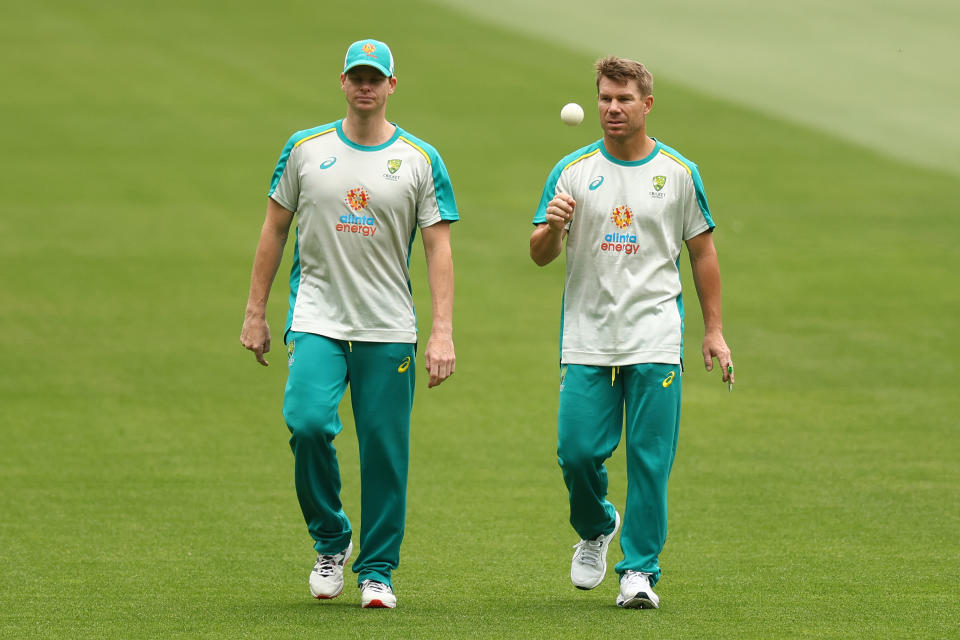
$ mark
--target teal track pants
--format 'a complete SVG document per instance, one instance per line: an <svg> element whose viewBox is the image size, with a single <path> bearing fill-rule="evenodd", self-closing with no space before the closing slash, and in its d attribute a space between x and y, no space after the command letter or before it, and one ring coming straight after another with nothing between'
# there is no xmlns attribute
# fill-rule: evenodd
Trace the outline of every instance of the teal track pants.
<svg viewBox="0 0 960 640"><path fill-rule="evenodd" d="M659 555L665 543L667 531L667 483L676 452L679 429L681 390L681 365L649 363L617 367L564 364L562 372L558 422L558 458L569 495L571 524L582 540L610 533L614 527L614 507L607 499L608 477L604 463L619 445L626 424L627 496L619 542L625 558L614 567L619 575L628 570L650 573L653 585L660 577Z"/></svg>
<svg viewBox="0 0 960 640"><path fill-rule="evenodd" d="M290 444L294 457L296 493L315 549L319 554L334 554L343 550L352 538L352 527L340 500L341 478L333 440L342 428L338 407L349 382L359 449L361 480L361 519L360 552L352 564L359 581L372 579L392 585L391 573L399 565L399 553L404 531L409 452L410 417L415 387L415 344L351 342L306 333L291 332L287 340L289 373L284 395L283 416L291 433Z"/></svg>

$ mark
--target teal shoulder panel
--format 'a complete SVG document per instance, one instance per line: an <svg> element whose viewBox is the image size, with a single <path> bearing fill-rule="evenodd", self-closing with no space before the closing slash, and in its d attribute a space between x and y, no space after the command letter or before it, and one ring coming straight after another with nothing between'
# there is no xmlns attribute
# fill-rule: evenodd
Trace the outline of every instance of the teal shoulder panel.
<svg viewBox="0 0 960 640"><path fill-rule="evenodd" d="M705 193L705 189L696 164L686 158L674 149L664 144L660 143L660 150L677 162L684 166L690 175L695 189L699 207L708 225L712 230L716 226L712 218Z"/></svg>
<svg viewBox="0 0 960 640"><path fill-rule="evenodd" d="M272 175L268 196L272 195L276 188L282 175L291 152L296 145L308 138L316 136L334 130L339 125L339 121L296 132L290 136L281 153L274 171Z"/></svg>
<svg viewBox="0 0 960 640"><path fill-rule="evenodd" d="M583 158L594 154L600 147L602 141L598 140L593 143L577 150L563 157L554 167L548 176L535 214L532 222L534 225L541 224L546 222L545 211L548 204L553 199L558 181L563 171Z"/></svg>
<svg viewBox="0 0 960 640"><path fill-rule="evenodd" d="M415 148L426 157L431 167L437 204L442 220L451 222L459 220L458 210L449 174L439 153L432 145L408 132L397 127L399 135L399 140Z"/></svg>

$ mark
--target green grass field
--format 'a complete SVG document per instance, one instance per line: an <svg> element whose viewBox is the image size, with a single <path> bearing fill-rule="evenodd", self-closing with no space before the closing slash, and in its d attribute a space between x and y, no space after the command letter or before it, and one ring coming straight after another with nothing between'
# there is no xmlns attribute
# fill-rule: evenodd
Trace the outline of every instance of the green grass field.
<svg viewBox="0 0 960 640"><path fill-rule="evenodd" d="M607 0L601 10L589 3L551 0L444 0L481 20L504 26L598 58L611 53L644 60L661 77L667 77L693 90L766 112L915 164L960 174L960 124L954 114L960 98L960 78L946 65L960 56L955 30L960 21L960 4L952 0L859 0L794 0L790 2L673 0L666 6L625 0Z"/></svg>
<svg viewBox="0 0 960 640"><path fill-rule="evenodd" d="M650 121L652 133L700 164L715 219L725 294L725 332L738 368L734 393L697 362L702 327L689 278L684 418L671 487L671 518L658 611L619 611L613 578L591 592L576 591L567 579L573 542L555 450L556 364L562 266L537 269L527 255L530 221L549 168L565 153L599 137L595 112L574 130L559 123L558 108L569 100L592 105L592 56L481 23L428 2L368 3L366 11L306 3L108 2L92 4L51 0L6 11L0 27L0 118L0 349L6 358L0 385L0 638L620 638L943 638L960 636L960 404L952 387L960 362L956 175L921 169L687 88L657 69L657 103ZM274 161L290 132L340 117L345 112L336 77L346 45L370 34L392 44L400 81L387 115L440 149L451 173L463 220L455 226L457 374L432 391L421 376L415 409L407 534L396 580L400 609L361 611L356 589L326 604L310 600L305 581L314 557L295 499L287 430L279 413L286 368L279 345L265 370L238 344L250 268ZM339 445L346 511L360 527L357 453L348 410ZM429 297L419 243L412 261L422 335L429 330ZM285 314L287 255L268 315L278 344ZM626 487L622 451L610 459L611 500L622 506Z"/></svg>

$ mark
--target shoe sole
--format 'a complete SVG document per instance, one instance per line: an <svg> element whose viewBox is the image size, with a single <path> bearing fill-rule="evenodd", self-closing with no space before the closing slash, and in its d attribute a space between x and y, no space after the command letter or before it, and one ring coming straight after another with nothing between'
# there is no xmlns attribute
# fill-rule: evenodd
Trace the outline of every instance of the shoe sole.
<svg viewBox="0 0 960 640"><path fill-rule="evenodd" d="M378 599L375 599L362 606L362 608L376 608L391 609L396 607L396 604L391 605L384 602Z"/></svg>
<svg viewBox="0 0 960 640"><path fill-rule="evenodd" d="M610 544L618 532L621 525L621 517L619 513L615 511L615 529L606 537L604 547L602 551L604 562L604 570L597 582L590 586L581 585L574 583L574 585L577 589L584 590L591 590L600 585L605 577L607 567L606 560L606 555Z"/></svg>
<svg viewBox="0 0 960 640"><path fill-rule="evenodd" d="M622 602L618 601L617 605L622 608L631 609L657 609L659 606L650 599L640 595L637 595L630 599Z"/></svg>

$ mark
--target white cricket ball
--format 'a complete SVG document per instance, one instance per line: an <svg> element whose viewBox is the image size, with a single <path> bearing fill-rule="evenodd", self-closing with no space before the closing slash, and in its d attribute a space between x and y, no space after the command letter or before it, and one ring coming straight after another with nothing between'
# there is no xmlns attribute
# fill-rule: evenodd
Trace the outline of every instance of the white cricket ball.
<svg viewBox="0 0 960 640"><path fill-rule="evenodd" d="M581 106L576 103L567 103L561 110L560 116L562 121L569 126L578 126L583 120L584 116L584 112Z"/></svg>

